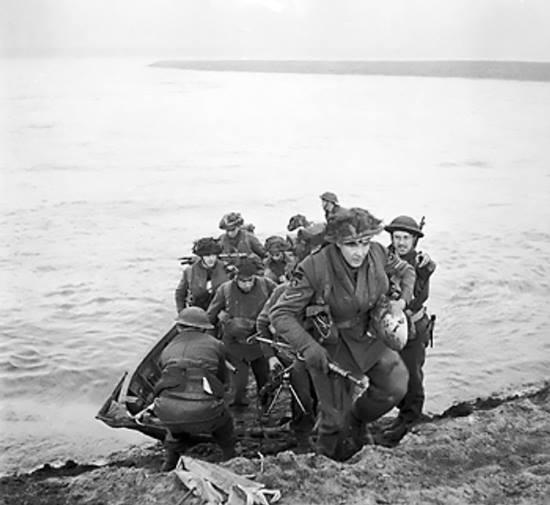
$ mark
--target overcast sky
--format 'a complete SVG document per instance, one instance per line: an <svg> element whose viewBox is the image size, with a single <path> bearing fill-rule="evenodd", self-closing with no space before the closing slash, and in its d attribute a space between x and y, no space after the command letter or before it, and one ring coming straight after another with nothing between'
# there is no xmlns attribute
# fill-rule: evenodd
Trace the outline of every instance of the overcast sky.
<svg viewBox="0 0 550 505"><path fill-rule="evenodd" d="M15 49L31 52L57 49L94 51L110 49L170 55L174 54L194 58L287 58L366 59L501 59L550 61L550 0L108 0L0 0L0 50L5 53Z"/></svg>

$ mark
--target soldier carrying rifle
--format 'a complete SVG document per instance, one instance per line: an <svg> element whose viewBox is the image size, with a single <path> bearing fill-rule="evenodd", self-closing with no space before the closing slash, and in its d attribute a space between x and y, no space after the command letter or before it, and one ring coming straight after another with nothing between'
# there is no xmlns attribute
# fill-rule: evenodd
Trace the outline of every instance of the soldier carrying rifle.
<svg viewBox="0 0 550 505"><path fill-rule="evenodd" d="M385 247L370 240L383 229L381 221L364 209L354 208L347 210L343 209L328 222L325 237L329 244L309 256L299 265L289 286L270 312L270 319L277 333L302 354L311 375L319 402L318 411L316 450L334 459L345 460L364 444L365 423L374 421L397 405L407 391L408 372L394 345L376 323L383 318L377 317L378 304L388 295L390 285L388 275L397 275L401 281L401 298L390 303L401 311L412 298L415 279L414 267L390 253ZM354 401L352 382L329 371L329 362L335 363L358 378L368 375L369 387ZM304 317L308 315L318 323L309 332L303 323Z"/></svg>

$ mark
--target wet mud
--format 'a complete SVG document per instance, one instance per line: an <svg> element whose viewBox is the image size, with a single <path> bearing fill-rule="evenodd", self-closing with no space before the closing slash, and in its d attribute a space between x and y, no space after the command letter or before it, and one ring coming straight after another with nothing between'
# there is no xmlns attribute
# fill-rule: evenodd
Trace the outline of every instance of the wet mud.
<svg viewBox="0 0 550 505"><path fill-rule="evenodd" d="M234 411L238 436L237 457L222 464L237 473L251 475L268 487L282 491L281 504L397 504L401 503L454 504L470 503L505 504L544 504L550 494L550 381L511 392L454 405L441 414L425 418L396 446L367 445L344 464L310 452L298 453L293 435L284 422L286 413L282 407L271 420L271 425L259 429L254 409ZM12 505L89 504L126 504L179 503L187 491L174 474L161 472L162 446L158 443L110 455L107 463L100 465L76 463L70 460L60 467L46 465L31 473L0 478L0 503ZM199 440L188 450L187 455L211 461L219 461L220 450L207 440ZM387 417L374 426L375 434L393 419ZM188 496L186 504L200 503L197 497Z"/></svg>

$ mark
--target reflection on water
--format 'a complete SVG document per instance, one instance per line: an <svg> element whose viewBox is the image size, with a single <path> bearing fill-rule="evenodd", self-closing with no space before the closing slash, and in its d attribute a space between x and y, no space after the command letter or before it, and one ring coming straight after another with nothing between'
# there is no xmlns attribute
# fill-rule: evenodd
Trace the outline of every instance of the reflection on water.
<svg viewBox="0 0 550 505"><path fill-rule="evenodd" d="M217 233L220 215L233 209L255 224L260 239L284 231L289 216L299 212L314 220L323 218L318 195L325 190L335 191L345 206L363 205L387 221L400 214L427 215L426 237L420 244L439 264L433 279L430 307L438 316L435 344L426 361L427 410L440 412L452 402L546 377L550 359L547 300L550 293L550 211L546 201L550 189L549 120L550 84L542 83L364 76L209 73L149 67L139 60L1 60L8 79L0 97L7 111L2 125L7 141L0 146L2 182L0 264L0 376L2 383L2 469L27 468L45 461L94 458L143 439L141 435L109 429L92 418L116 382L171 325L176 312L172 296L180 274L177 257L188 252L194 238Z"/></svg>

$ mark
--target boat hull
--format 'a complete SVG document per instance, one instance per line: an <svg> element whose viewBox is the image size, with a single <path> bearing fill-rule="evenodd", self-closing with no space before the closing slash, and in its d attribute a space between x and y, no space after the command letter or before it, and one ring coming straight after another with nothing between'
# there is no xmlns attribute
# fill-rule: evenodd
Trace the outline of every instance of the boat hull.
<svg viewBox="0 0 550 505"><path fill-rule="evenodd" d="M161 423L153 416L138 416L154 402L154 387L161 375L160 358L162 352L178 333L175 324L148 352L145 356L137 365L132 373L125 372L111 394L102 406L95 417L111 427L116 428L125 428L135 430L159 440L163 440L166 432Z"/></svg>

